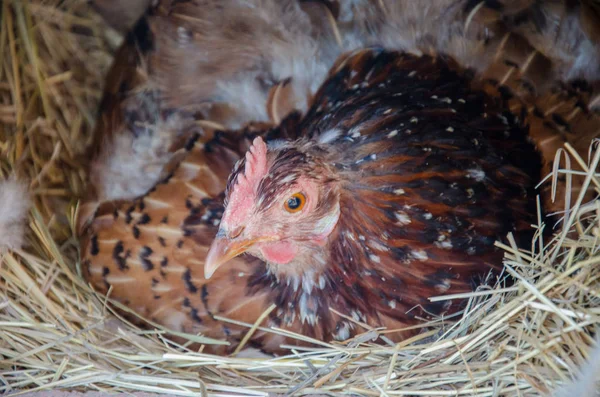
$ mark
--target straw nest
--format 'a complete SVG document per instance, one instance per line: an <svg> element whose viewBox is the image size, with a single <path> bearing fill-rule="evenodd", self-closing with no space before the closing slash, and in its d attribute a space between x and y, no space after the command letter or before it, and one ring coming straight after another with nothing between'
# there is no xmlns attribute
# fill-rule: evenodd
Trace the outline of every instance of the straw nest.
<svg viewBox="0 0 600 397"><path fill-rule="evenodd" d="M255 396L271 393L324 394L347 393L370 396L477 396L542 395L571 380L589 354L596 325L600 323L600 253L600 203L582 203L582 197L571 197L575 209L564 217L569 233L558 234L551 242L536 237L529 252L519 252L510 246L502 246L506 251L506 271L518 279L516 285L474 292L467 308L459 317L432 322L420 336L396 345L374 345L370 340L379 330L368 330L354 340L333 344L314 341L314 348L290 350L289 356L277 358L216 357L172 343L163 329L140 330L117 317L103 298L94 294L79 276L73 222L77 201L84 189L83 152L89 143L104 76L120 37L106 28L82 0L9 0L2 3L0 42L0 171L3 179L12 173L28 181L34 204L30 212L25 249L3 254L0 266L0 393L57 388L108 391L152 391L184 396L197 394ZM593 171L598 168L600 150L590 149L590 161L577 157L567 146L564 152ZM589 171L585 185L598 191L600 178ZM190 341L202 341L201 336L187 335ZM554 179L560 172L569 175L569 170L555 170Z"/></svg>

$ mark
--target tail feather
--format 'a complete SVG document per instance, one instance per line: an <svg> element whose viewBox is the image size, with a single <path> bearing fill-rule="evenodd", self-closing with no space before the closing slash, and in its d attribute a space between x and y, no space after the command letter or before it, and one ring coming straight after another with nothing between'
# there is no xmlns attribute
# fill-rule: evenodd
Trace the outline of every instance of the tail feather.
<svg viewBox="0 0 600 397"><path fill-rule="evenodd" d="M600 138L600 113L595 103L600 92L597 84L590 84L581 80L563 81L550 79L554 63L518 35L514 40L509 38L515 34L509 32L496 43L489 43L494 48L494 61L481 73L481 79L487 83L489 90L494 91L507 102L512 112L522 118L521 122L528 128L530 138L542 156L544 177L558 168L568 165L563 159L563 164L554 164L562 158L561 153L567 143L575 150L584 161L588 161L588 150L594 139ZM562 175L555 182L556 188L550 182L542 186L542 194L546 210L550 213L558 212L568 209L569 204L566 200L568 186L566 176ZM585 175L572 175L572 193L577 194L585 180ZM576 159L570 159L571 170L580 172L585 171ZM588 192L587 201L593 197L593 192Z"/></svg>

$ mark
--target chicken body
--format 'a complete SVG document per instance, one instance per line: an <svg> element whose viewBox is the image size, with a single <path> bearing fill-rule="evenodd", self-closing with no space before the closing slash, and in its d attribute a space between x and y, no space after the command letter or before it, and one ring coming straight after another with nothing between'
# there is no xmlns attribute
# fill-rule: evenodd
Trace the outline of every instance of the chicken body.
<svg viewBox="0 0 600 397"><path fill-rule="evenodd" d="M125 68L113 70L114 84L109 85L99 128L108 134L100 139L90 196L81 219L83 273L94 287L127 305L146 318L172 329L229 340L233 349L248 329L221 318L253 324L271 304L277 305L262 325L282 328L323 340L344 340L373 326L397 330L386 335L398 341L416 332L406 329L430 317L456 312L464 301L430 302L431 296L468 292L486 280L493 282L502 265L502 253L493 243L512 231L523 247L530 243L535 214L535 187L551 163L569 128L593 131L600 123L587 107L591 90L574 88L539 95L526 84L521 68L504 61L491 64L479 75L446 56L417 55L381 48L360 49L340 56L304 111L268 111L271 119L232 130L204 120L200 125L194 109L181 104L179 85L167 93L144 68L163 54L151 20L139 23L128 44L138 52L123 51ZM113 182L121 169L98 167L115 143L132 148L146 136L161 137L156 145L149 180L130 180L131 185ZM257 230L287 242L272 249L267 241L221 265L210 279L205 278L207 255L216 238L259 238ZM282 210L299 183L312 186L305 192L307 210L296 217L286 217ZM280 344L294 342L279 335L258 331L251 343L268 352L278 351ZM202 115L228 125L226 114L233 114L233 127L246 117L219 104ZM279 98L290 85L285 80L271 88L268 100L291 110L299 101ZM247 203L231 198L242 179L247 180ZM291 97L297 97L298 87L291 83ZM164 16L156 16L154 28L164 22ZM226 215L243 207L243 216ZM294 255L283 258L278 254L289 251ZM221 224L224 210L228 221ZM140 149L137 156L149 155Z"/></svg>

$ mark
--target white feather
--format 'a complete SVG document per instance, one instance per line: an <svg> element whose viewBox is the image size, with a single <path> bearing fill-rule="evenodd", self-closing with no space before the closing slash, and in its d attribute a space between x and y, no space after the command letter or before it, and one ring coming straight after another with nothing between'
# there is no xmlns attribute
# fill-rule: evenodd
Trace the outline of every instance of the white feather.
<svg viewBox="0 0 600 397"><path fill-rule="evenodd" d="M176 113L165 118L161 118L154 124L141 126L137 134L125 128L115 133L113 139L103 145L100 155L93 161L90 174L91 181L95 186L100 200L134 199L148 192L159 180L164 172L164 168L173 157L168 150L174 140L190 127L190 121Z"/></svg>
<svg viewBox="0 0 600 397"><path fill-rule="evenodd" d="M339 129L335 128L327 131L322 134L318 137L318 141L323 144L330 143L336 140L342 133L343 132Z"/></svg>
<svg viewBox="0 0 600 397"><path fill-rule="evenodd" d="M600 380L600 343L597 343L595 347L590 352L588 361L581 367L579 376L570 383L562 387L552 394L552 397L596 397L600 396L600 389L597 384Z"/></svg>

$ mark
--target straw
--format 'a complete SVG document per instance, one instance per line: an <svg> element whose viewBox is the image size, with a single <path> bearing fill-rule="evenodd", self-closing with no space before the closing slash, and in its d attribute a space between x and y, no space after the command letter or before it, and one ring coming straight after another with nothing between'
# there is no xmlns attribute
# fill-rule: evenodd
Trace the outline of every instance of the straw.
<svg viewBox="0 0 600 397"><path fill-rule="evenodd" d="M124 392L148 391L181 396L264 396L278 393L383 396L538 396L570 380L586 357L600 319L600 204L583 201L585 190L567 200L575 204L564 219L566 231L544 242L539 232L528 251L517 250L513 244L497 244L506 254L506 271L518 281L512 286L499 285L467 294L432 297L432 301L462 298L470 300L463 313L424 324L422 333L399 344L374 344L374 337L390 331L362 328L365 333L343 343L329 343L261 325L269 310L253 324L238 324L248 327L243 346L255 331L270 332L311 343L311 347L291 347L284 357L215 356L188 349L185 342L220 343L200 335L176 334L184 343L169 340L173 334L162 328L141 330L118 316L110 300L94 293L78 275L78 249L73 218L85 188L86 156L104 78L120 38L95 15L84 0L5 0L2 4L0 36L0 175L14 173L31 181L35 209L31 210L26 247L21 251L4 253L0 260L0 394L60 388L83 391ZM547 183L563 175L584 175L587 189L600 188L597 164L600 160L600 150L593 150L587 165L568 145L560 155L569 157L567 164L579 164L583 171L556 168ZM535 226L538 231L548 227L540 222Z"/></svg>

